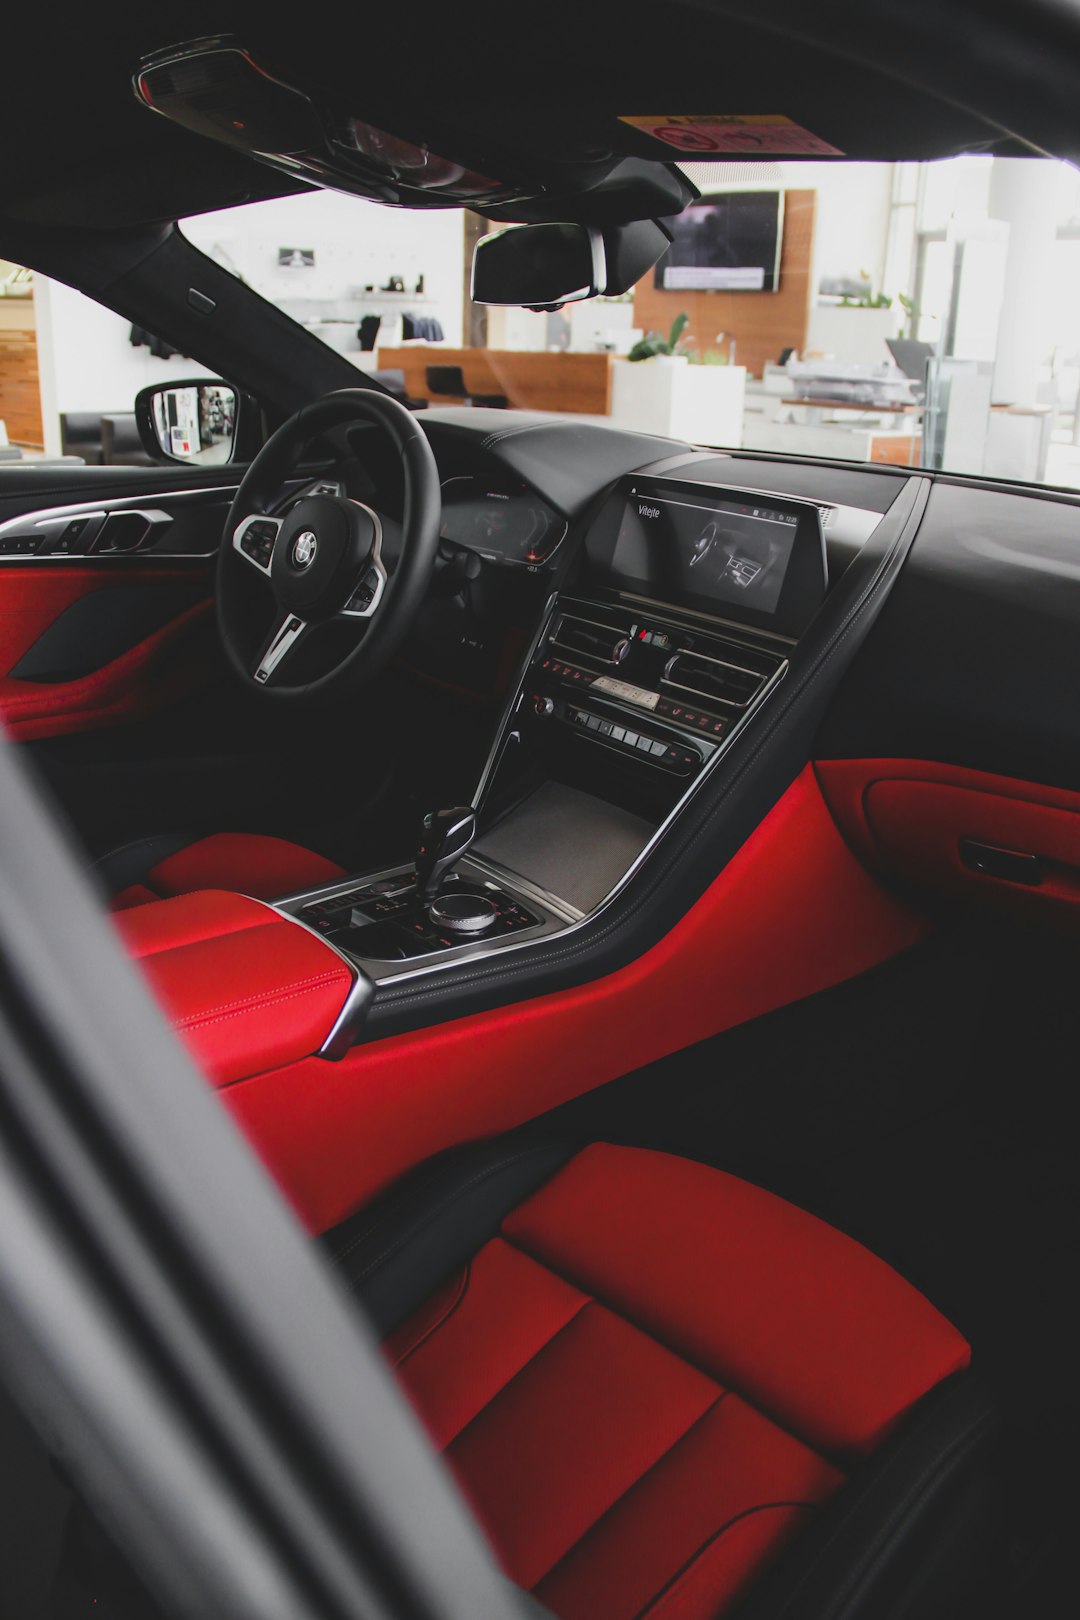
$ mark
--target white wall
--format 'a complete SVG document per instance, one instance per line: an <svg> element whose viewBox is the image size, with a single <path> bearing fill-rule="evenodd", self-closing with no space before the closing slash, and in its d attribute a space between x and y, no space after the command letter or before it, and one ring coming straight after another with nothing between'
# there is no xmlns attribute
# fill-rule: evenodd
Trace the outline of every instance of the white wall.
<svg viewBox="0 0 1080 1620"><path fill-rule="evenodd" d="M815 300L822 278L868 272L875 291L881 289L884 278L892 182L892 165L887 163L844 163L832 164L783 164L785 187L813 188L817 192L811 297Z"/></svg>
<svg viewBox="0 0 1080 1620"><path fill-rule="evenodd" d="M66 285L35 274L34 297L42 410L46 452L52 456L61 453L59 413L86 411L102 413L131 412L138 391L153 383L211 374L192 360L178 356L168 360L155 359L145 346L133 347L129 340L131 323Z"/></svg>
<svg viewBox="0 0 1080 1620"><path fill-rule="evenodd" d="M254 289L301 322L340 318L354 326L363 310L387 302L362 291L368 282L378 288L392 276L401 276L410 295L423 274L425 294L398 300L401 308L439 319L450 346L460 346L462 340L464 253L464 214L460 209L426 211L394 209L330 191L313 190L296 196L260 202L183 221L183 233L207 254L242 276ZM282 247L314 249L315 261L313 268L280 268L277 250Z"/></svg>

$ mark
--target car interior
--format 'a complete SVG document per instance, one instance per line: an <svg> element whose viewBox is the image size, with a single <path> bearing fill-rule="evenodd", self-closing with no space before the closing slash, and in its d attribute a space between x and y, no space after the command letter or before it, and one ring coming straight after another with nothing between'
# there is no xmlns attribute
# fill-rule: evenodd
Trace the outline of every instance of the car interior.
<svg viewBox="0 0 1080 1620"><path fill-rule="evenodd" d="M884 465L723 445L528 408L437 366L428 404L352 365L187 238L178 219L322 187L417 211L461 199L486 223L473 270L474 302L554 309L584 290L619 298L651 269L696 188L627 113L731 104L716 64L738 62L743 112L783 110L850 160L1078 157L1080 35L1055 7L915 6L902 23L884 7L680 4L663 8L678 71L627 39L607 4L531 33L527 72L500 8L470 4L447 31L426 7L412 43L400 17L335 18L336 39L265 15L233 32L206 6L170 18L120 7L46 72L12 76L1 117L34 136L0 187L0 253L80 291L194 359L201 430L229 453L192 461L164 388L142 392L111 456L0 466L0 719L120 942L225 1118L263 1168L443 1460L520 1612L569 1620L879 1620L1061 1614L1072 1592L1078 1430L1077 921L1080 916L1080 490L923 465ZM0 1608L21 1620L149 1620L178 1612L157 1544L132 1545L54 1426L24 1396L0 1410L6 1524ZM401 155L421 148L455 159L434 181Z"/></svg>

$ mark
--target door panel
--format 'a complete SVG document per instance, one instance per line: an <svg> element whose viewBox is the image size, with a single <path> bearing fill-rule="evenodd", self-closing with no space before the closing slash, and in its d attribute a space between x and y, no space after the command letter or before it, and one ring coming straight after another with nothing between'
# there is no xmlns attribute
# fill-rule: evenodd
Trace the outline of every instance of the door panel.
<svg viewBox="0 0 1080 1620"><path fill-rule="evenodd" d="M26 665L37 651L50 666L65 658L69 667L80 663L83 642L101 641L114 630L109 599L118 593L114 584L100 581L88 570L63 582L69 589L62 593L42 587L37 578L24 582L0 581L3 595L0 605L0 666L8 663L12 650L24 642L23 656L0 677L0 713L10 737L25 742L103 728L148 715L199 689L207 681L208 665L198 650L211 621L210 581L204 576L201 587L193 587L190 575L172 576L164 570L147 574L145 588L161 599L155 610L166 621L112 658L69 679L34 679L26 677ZM74 617L73 608L85 607L76 641L63 633ZM11 595L29 597L29 607L8 606ZM34 637L34 629L44 621L44 634ZM71 602L71 589L84 592ZM198 590L198 600L191 601L192 589ZM58 599L64 606L56 613Z"/></svg>
<svg viewBox="0 0 1080 1620"><path fill-rule="evenodd" d="M28 741L103 728L147 716L196 690L207 680L208 660L199 654L209 626L214 560L236 475L226 487L168 489L173 470L135 469L139 492L132 491L132 480L83 476L77 489L65 478L62 501L47 469L24 499L0 499L0 715L14 739Z"/></svg>

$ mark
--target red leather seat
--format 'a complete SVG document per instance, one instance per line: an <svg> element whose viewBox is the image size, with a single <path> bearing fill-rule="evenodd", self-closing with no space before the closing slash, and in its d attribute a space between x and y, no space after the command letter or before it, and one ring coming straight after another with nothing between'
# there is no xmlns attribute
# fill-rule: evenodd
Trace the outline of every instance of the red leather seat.
<svg viewBox="0 0 1080 1620"><path fill-rule="evenodd" d="M926 1460L926 1416L970 1396L969 1345L922 1295L858 1243L778 1198L719 1171L664 1154L597 1143L564 1161L501 1145L390 1205L347 1223L327 1240L340 1266L382 1325L399 1318L384 1343L405 1389L476 1511L509 1577L561 1620L707 1620L729 1613L790 1545L820 1554L826 1514L840 1515L830 1540L850 1547L849 1514L866 1514L867 1480L881 1494L882 1456L891 1471L922 1421L920 1480L955 1467L957 1424L985 1433L987 1414L947 1419ZM901 1515L885 1505L856 1536L856 1560L874 1539L883 1558ZM762 1612L817 1615L810 1590L795 1607ZM443 1279L417 1307L415 1292L437 1273ZM878 1614L857 1605L836 1614ZM938 1613L931 1603L909 1612Z"/></svg>
<svg viewBox="0 0 1080 1620"><path fill-rule="evenodd" d="M113 889L112 910L123 910L152 901L207 889L225 890L264 900L274 899L293 891L336 880L346 874L336 863L289 841L266 835L219 833L193 841L146 839L112 856L102 865L106 880ZM155 859L163 848L169 852Z"/></svg>

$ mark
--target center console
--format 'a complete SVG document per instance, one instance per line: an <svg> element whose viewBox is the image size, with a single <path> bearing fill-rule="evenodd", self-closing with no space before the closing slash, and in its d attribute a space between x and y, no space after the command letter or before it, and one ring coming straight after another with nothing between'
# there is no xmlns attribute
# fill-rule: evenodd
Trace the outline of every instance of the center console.
<svg viewBox="0 0 1080 1620"><path fill-rule="evenodd" d="M631 476L614 487L562 565L564 584L548 600L470 806L429 817L416 862L284 898L277 907L315 933L376 983L386 983L574 929L625 883L718 759L739 742L786 673L791 651L825 599L827 576L821 510L806 500L671 479Z"/></svg>

